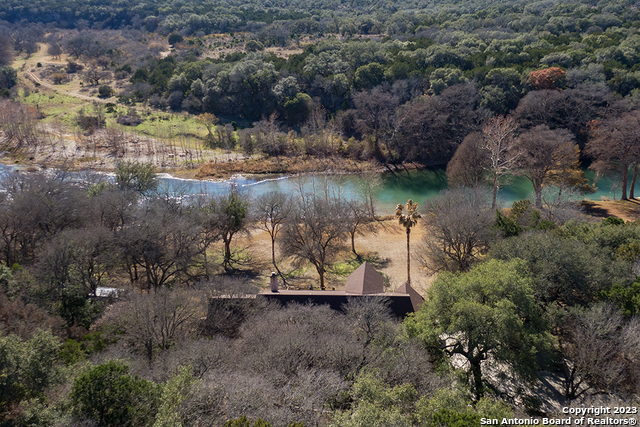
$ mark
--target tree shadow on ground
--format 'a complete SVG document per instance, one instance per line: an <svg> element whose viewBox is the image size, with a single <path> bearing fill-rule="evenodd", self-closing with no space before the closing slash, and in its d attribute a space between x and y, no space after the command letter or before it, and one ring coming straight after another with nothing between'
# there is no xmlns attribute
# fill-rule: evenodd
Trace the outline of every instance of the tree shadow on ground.
<svg viewBox="0 0 640 427"><path fill-rule="evenodd" d="M611 216L608 210L597 205L593 202L589 201L582 201L581 206L585 213L588 215L599 218L605 218Z"/></svg>
<svg viewBox="0 0 640 427"><path fill-rule="evenodd" d="M387 257L385 258L381 257L378 252L369 252L365 253L360 253L360 260L363 262L367 262L377 269L382 269L388 267L391 262L391 259Z"/></svg>

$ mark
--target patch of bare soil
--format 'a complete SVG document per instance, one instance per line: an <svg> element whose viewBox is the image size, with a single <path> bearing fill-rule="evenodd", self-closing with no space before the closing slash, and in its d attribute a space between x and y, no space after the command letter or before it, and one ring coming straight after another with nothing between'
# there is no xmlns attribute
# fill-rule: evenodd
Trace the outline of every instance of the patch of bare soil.
<svg viewBox="0 0 640 427"><path fill-rule="evenodd" d="M600 218L615 217L620 218L626 221L636 221L640 216L640 200L636 199L629 199L631 200L605 201L583 201L581 205L587 214L595 218Z"/></svg>
<svg viewBox="0 0 640 427"><path fill-rule="evenodd" d="M274 53L278 57L286 59L293 55L303 53L303 49L298 47L270 47L265 49L266 52Z"/></svg>
<svg viewBox="0 0 640 427"><path fill-rule="evenodd" d="M356 237L355 242L356 250L361 257L371 263L380 272L389 277L392 291L406 281L407 269L406 232L393 217L389 216L375 224L374 229ZM244 244L248 245L246 249L252 256L252 268L259 270L260 281L267 287L269 274L273 269L271 262L271 241L268 233L259 229L254 229ZM587 214L595 218L618 217L628 221L633 221L640 218L640 200L628 201L586 201L582 203ZM436 276L430 273L420 265L417 255L420 244L428 230L426 222L422 221L411 232L411 273L412 285L423 297ZM307 288L311 285L318 287L318 275L311 266L301 271L296 271L296 278L290 280L290 285L294 288ZM327 288L344 289L348 275L341 276L328 273ZM347 248L336 256L337 261L347 262L354 261L357 257ZM285 273L293 271L293 267L289 262L280 260L279 267Z"/></svg>
<svg viewBox="0 0 640 427"><path fill-rule="evenodd" d="M367 233L356 238L356 251L362 251L363 256L379 259L379 263L373 263L377 270L389 277L392 291L407 281L407 263L406 232L404 227L399 224L396 219L382 221L375 229L376 233ZM429 274L419 263L416 254L419 244L427 231L425 223L421 222L411 230L410 236L411 258L411 286L423 295L432 282L435 276Z"/></svg>
<svg viewBox="0 0 640 427"><path fill-rule="evenodd" d="M405 229L394 220L386 219L374 224L374 230L356 237L355 242L356 251L365 260L370 263L381 273L389 277L391 292L407 281L407 257ZM254 229L247 241L238 244L247 245L246 249L251 255L252 259L251 266L255 269L263 269L259 272L260 280L266 288L269 281L269 276L273 268L271 261L271 240L269 234L265 231ZM426 231L425 225L420 223L411 231L411 284L422 296L431 283L434 277L430 275L421 267L415 254L416 250ZM313 267L308 267L301 271L296 271L296 277L288 281L291 288L308 289L311 284L315 289L319 286L317 273ZM346 285L347 275L338 275L329 273L326 278L327 289L343 290ZM336 255L335 259L338 263L354 261L357 256L350 251L350 247ZM291 272L294 267L288 261L278 261L280 270L284 273Z"/></svg>

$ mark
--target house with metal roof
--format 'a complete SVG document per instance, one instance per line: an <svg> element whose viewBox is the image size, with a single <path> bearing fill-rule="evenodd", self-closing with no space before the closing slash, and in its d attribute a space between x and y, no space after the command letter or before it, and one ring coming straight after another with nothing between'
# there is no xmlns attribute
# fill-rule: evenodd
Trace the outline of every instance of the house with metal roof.
<svg viewBox="0 0 640 427"><path fill-rule="evenodd" d="M336 310L341 310L343 306L347 304L349 298L367 297L374 298L388 298L390 310L398 317L402 318L407 314L419 310L424 299L407 283L402 285L393 292L384 292L384 278L371 264L364 262L348 277L345 291L307 290L279 290L275 292L264 292L257 295L257 297L279 302L285 305L292 302L304 304L309 303L321 305L326 304Z"/></svg>

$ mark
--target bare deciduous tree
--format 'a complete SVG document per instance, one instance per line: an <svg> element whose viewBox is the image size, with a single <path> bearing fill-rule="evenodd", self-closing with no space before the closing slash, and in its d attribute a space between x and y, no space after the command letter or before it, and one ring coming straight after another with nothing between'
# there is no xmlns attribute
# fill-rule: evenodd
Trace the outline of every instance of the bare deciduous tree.
<svg viewBox="0 0 640 427"><path fill-rule="evenodd" d="M5 149L18 151L23 150L27 150L31 151L36 150L42 141L45 135L38 126L38 113L34 108L12 101L8 100L0 102L0 127L4 133L4 137L0 142L1 146Z"/></svg>
<svg viewBox="0 0 640 427"><path fill-rule="evenodd" d="M338 251L343 247L343 239L347 231L347 222L345 218L346 207L344 201L336 197L324 197L309 193L301 195L301 199L294 203L293 212L283 230L283 238L280 245L283 254L296 257L300 260L308 261L314 266L319 276L321 289L325 290L325 272Z"/></svg>
<svg viewBox="0 0 640 427"><path fill-rule="evenodd" d="M354 102L356 109L356 123L362 133L371 136L373 147L372 151L374 156L381 158L382 154L380 148L380 139L388 129L392 126L395 109L399 103L398 97L378 89L360 92L354 95Z"/></svg>
<svg viewBox="0 0 640 427"><path fill-rule="evenodd" d="M171 348L179 342L196 333L199 320L204 314L204 301L198 293L179 289L171 290L162 288L147 294L140 294L134 293L130 295L129 300L120 302L114 305L99 322L98 325L112 325L124 331L125 335L130 346L143 351L149 363L153 362L154 354L157 350L163 351Z"/></svg>
<svg viewBox="0 0 640 427"><path fill-rule="evenodd" d="M91 295L95 296L97 287L101 286L109 271L114 268L116 259L113 248L112 234L105 228L97 227L88 229L76 229L66 230L58 234L46 244L38 255L38 262L35 269L35 276L43 283L47 283L51 296L58 299L65 288L70 287L79 289L81 295L87 296Z"/></svg>
<svg viewBox="0 0 640 427"><path fill-rule="evenodd" d="M0 291L0 332L4 336L11 334L19 335L23 340L31 338L38 330L50 330L57 335L61 332L64 326L64 321L60 318L52 315L45 310L33 304L29 303L25 304L21 298L10 300L4 292Z"/></svg>
<svg viewBox="0 0 640 427"><path fill-rule="evenodd" d="M254 419L260 417L275 425L287 426L293 421L319 426L326 422L326 407L348 389L349 385L344 378L355 378L359 372L371 372L391 386L410 384L423 393L432 393L436 381L430 369L429 356L422 343L404 338L399 323L390 317L383 301L361 298L349 302L344 308L344 314L324 306L301 305L293 304L283 308L271 307L253 314L241 327L237 339L229 344L229 351L218 348L226 342L218 339L193 345L190 353L197 349L205 355L186 355L185 362L199 367L204 357L216 359L203 361L209 367L180 412L185 424L222 425L227 419L244 415ZM181 350L162 354L177 356ZM173 360L172 367L179 361Z"/></svg>
<svg viewBox="0 0 640 427"><path fill-rule="evenodd" d="M535 207L542 210L542 188L554 177L556 182L564 176L571 176L566 172L576 167L579 151L572 134L567 129L559 129L551 130L545 125L540 125L518 136L517 148L519 153L518 158L518 172L529 180L533 185L535 196Z"/></svg>
<svg viewBox="0 0 640 427"><path fill-rule="evenodd" d="M138 283L146 289L157 289L188 276L194 272L190 271L196 264L201 265L199 258L204 254L206 247L203 243L202 228L182 207L169 200L155 199L140 207L133 220L119 229L116 237L120 255L127 270L132 284ZM143 282L140 281L139 268L144 273Z"/></svg>
<svg viewBox="0 0 640 427"><path fill-rule="evenodd" d="M451 186L457 186L476 187L482 184L489 160L488 151L484 149L484 141L483 136L480 132L475 132L470 134L464 139L451 160L447 165L446 171L448 184Z"/></svg>
<svg viewBox="0 0 640 427"><path fill-rule="evenodd" d="M634 178L638 175L635 170L640 159L640 110L635 110L616 117L610 118L595 126L592 134L592 138L586 146L585 152L594 159L594 163L589 167L600 173L604 173L609 170L616 171L620 174L622 192L621 199L627 201L627 186L629 165L635 165Z"/></svg>
<svg viewBox="0 0 640 427"><path fill-rule="evenodd" d="M204 113L197 116L196 120L204 126L207 130L207 135L205 139L207 143L212 148L214 144L214 136L212 130L219 121L219 120L214 114L210 113Z"/></svg>
<svg viewBox="0 0 640 427"><path fill-rule="evenodd" d="M63 52L61 47L58 43L54 42L50 42L47 49L47 53L56 59L59 59L61 54Z"/></svg>
<svg viewBox="0 0 640 427"><path fill-rule="evenodd" d="M560 90L537 90L531 91L521 99L514 113L520 129L529 129L543 124L552 129L562 128L567 129L573 134L581 147L585 145L589 122L594 119L605 116L624 107L615 104L613 95L607 87L601 88L592 87Z"/></svg>
<svg viewBox="0 0 640 427"><path fill-rule="evenodd" d="M313 104L308 120L302 128L301 131L303 137L305 153L311 155L325 156L329 155L335 151L334 143L341 141L337 134L337 130L333 120L329 121L326 120L327 113L321 105L317 104Z"/></svg>
<svg viewBox="0 0 640 427"><path fill-rule="evenodd" d="M87 198L83 190L60 176L49 176L42 174L12 174L6 176L2 183L7 197L0 210L0 234L2 241L2 250L8 265L30 261L41 244L51 239L57 234L66 229L80 227L86 219Z"/></svg>
<svg viewBox="0 0 640 427"><path fill-rule="evenodd" d="M98 86L102 80L109 78L112 74L108 71L101 70L96 66L92 66L85 69L82 74L82 77L84 81L94 86Z"/></svg>
<svg viewBox="0 0 640 427"><path fill-rule="evenodd" d="M112 156L116 159L125 155L126 149L126 136L125 132L123 128L119 126L111 126L104 129L103 136L105 142Z"/></svg>
<svg viewBox="0 0 640 427"><path fill-rule="evenodd" d="M10 37L7 35L0 35L0 68L10 63L13 59L13 52L11 47L12 43Z"/></svg>
<svg viewBox="0 0 640 427"><path fill-rule="evenodd" d="M269 233L271 240L271 246L272 264L280 276L285 280L283 275L279 269L276 262L275 249L277 236L287 220L293 208L292 199L289 195L275 191L272 191L257 198L255 205L255 214L261 227Z"/></svg>
<svg viewBox="0 0 640 427"><path fill-rule="evenodd" d="M368 203L360 202L356 200L351 200L346 203L346 218L348 231L351 243L351 249L358 259L362 257L356 252L355 245L355 236L363 233L366 228L369 231L376 232L372 222L374 220L372 212Z"/></svg>
<svg viewBox="0 0 640 427"><path fill-rule="evenodd" d="M501 179L504 175L512 172L516 165L518 156L516 149L515 131L517 127L514 119L508 116L506 117L498 116L488 120L482 130L484 140L483 147L488 153L489 161L487 169L490 174L493 187L492 208L496 208L497 197L497 193L501 185Z"/></svg>
<svg viewBox="0 0 640 427"><path fill-rule="evenodd" d="M640 325L637 319L625 322L619 312L612 306L600 304L573 314L570 324L561 336L561 349L564 357L561 365L564 378L564 393L566 399L572 400L590 392L635 391L637 385L633 376L633 365L640 354L640 344L637 338Z"/></svg>
<svg viewBox="0 0 640 427"><path fill-rule="evenodd" d="M362 356L361 367L370 361L377 360L388 347L387 339L396 334L394 322L392 322L391 312L389 308L389 300L377 298L358 297L349 299L347 304L343 307L348 321L356 338L356 342L361 345Z"/></svg>
<svg viewBox="0 0 640 427"><path fill-rule="evenodd" d="M372 218L376 217L375 210L374 199L375 193L384 185L384 181L380 173L370 171L362 174L357 182L358 195L362 198L363 202L368 206L368 210Z"/></svg>
<svg viewBox="0 0 640 427"><path fill-rule="evenodd" d="M255 130L254 135L256 148L257 148L269 156L279 156L287 153L290 146L288 135L280 130L278 123L276 121L278 115L274 113L270 115L268 119L263 119L254 126Z"/></svg>
<svg viewBox="0 0 640 427"><path fill-rule="evenodd" d="M481 97L474 84L458 84L445 89L439 96L420 96L402 106L397 113L397 124L393 137L389 143L393 148L397 159L401 161L419 161L427 166L449 161L457 147L467 135L479 129L482 122L487 116L487 111L478 107Z"/></svg>
<svg viewBox="0 0 640 427"><path fill-rule="evenodd" d="M105 183L97 183L94 188L90 190L91 200L90 206L92 219L99 224L109 229L110 231L115 232L134 218L135 214L134 208L138 194L132 190L126 191L120 190Z"/></svg>
<svg viewBox="0 0 640 427"><path fill-rule="evenodd" d="M423 243L423 251L422 262L430 271L468 271L478 259L488 252L490 243L494 240L495 234L493 229L494 221L494 212L491 206L489 194L480 187L474 188L457 188L443 191L440 195L428 201L425 210L425 219L431 227L432 232L426 234Z"/></svg>

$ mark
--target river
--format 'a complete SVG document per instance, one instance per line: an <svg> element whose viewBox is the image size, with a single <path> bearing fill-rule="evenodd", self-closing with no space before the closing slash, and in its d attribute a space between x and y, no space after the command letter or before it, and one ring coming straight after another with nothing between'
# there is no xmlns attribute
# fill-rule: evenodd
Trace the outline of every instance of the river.
<svg viewBox="0 0 640 427"><path fill-rule="evenodd" d="M160 175L165 188L180 186L184 188L185 192L193 194L200 193L218 194L229 190L233 184L241 190L250 192L252 196L258 196L270 191L277 191L291 193L297 192L302 187L307 192L315 188L317 192L328 188L335 193L339 192L343 196L349 198L359 197L366 182L370 183L371 179L360 175L321 175L260 177L252 176L238 176L226 181L205 181L181 180L164 175ZM380 184L373 191L373 198L379 212L383 214L392 214L397 203L404 203L410 198L421 204L433 197L448 186L444 167L434 169L405 171L396 173L387 172L379 174ZM533 188L530 182L522 177L511 177L499 192L499 198L506 207L514 201L533 197ZM580 199L599 200L603 198L615 199L620 197L620 189L616 187L616 182L604 176L596 182L597 192L576 196ZM593 182L595 176L592 171L586 170L586 176ZM636 194L640 195L640 182L636 186Z"/></svg>
<svg viewBox="0 0 640 427"><path fill-rule="evenodd" d="M373 184L373 199L379 214L392 214L397 203L405 203L409 198L421 204L448 187L444 168L432 168L434 169L404 171L395 173L387 172L375 175L332 175L315 174L299 176L238 176L222 181L207 181L180 179L163 173L159 174L161 190L182 194L221 194L227 192L234 185L240 190L249 192L254 197L272 191L295 193L301 188L305 191L323 191L328 190L347 198L360 198L364 187ZM506 207L514 201L533 197L533 189L529 181L522 177L511 177L499 192L499 198ZM599 200L605 197L611 199L620 198L620 190L616 185L616 181L603 177L596 182L597 192L578 196L579 199ZM9 171L21 167L0 165L0 170ZM595 177L592 171L586 170L586 177L593 181ZM640 182L636 186L636 191L640 196Z"/></svg>

